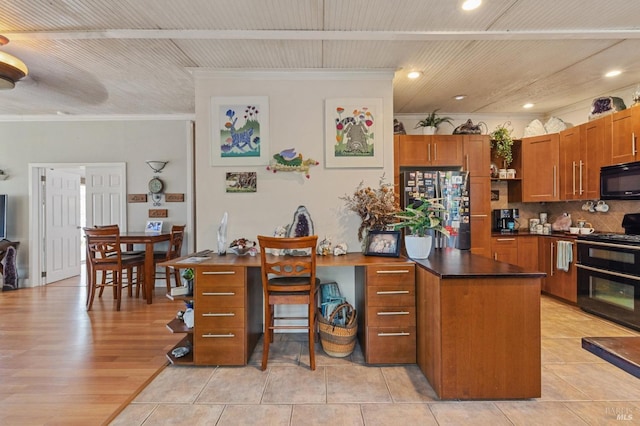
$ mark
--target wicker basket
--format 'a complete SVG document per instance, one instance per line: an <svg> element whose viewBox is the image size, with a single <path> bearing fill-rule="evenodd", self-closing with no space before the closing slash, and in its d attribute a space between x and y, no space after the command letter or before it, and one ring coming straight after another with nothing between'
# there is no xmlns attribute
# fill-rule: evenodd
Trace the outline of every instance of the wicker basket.
<svg viewBox="0 0 640 426"><path fill-rule="evenodd" d="M321 342L324 352L333 357L345 357L351 354L355 348L357 328L357 320L356 310L348 303L343 303L334 309L328 320L319 311L317 315ZM336 315L341 313L345 316L345 325L339 325L334 323Z"/></svg>

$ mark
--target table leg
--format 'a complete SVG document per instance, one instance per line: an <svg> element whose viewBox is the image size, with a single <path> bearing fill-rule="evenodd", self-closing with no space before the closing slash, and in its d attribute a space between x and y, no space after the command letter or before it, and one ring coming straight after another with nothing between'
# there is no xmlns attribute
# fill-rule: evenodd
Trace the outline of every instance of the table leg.
<svg viewBox="0 0 640 426"><path fill-rule="evenodd" d="M154 275L154 243L145 243L145 273L144 277L145 283L145 289L147 305L152 303L152 297L155 284Z"/></svg>

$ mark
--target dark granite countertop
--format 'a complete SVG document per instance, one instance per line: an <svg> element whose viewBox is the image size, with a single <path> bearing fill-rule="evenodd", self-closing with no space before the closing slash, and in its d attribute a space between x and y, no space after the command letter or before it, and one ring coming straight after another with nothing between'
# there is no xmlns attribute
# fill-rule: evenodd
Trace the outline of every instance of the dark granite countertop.
<svg viewBox="0 0 640 426"><path fill-rule="evenodd" d="M485 278L489 277L504 278L512 277L523 278L541 278L547 275L543 272L528 270L515 265L496 261L492 259L470 253L469 251L450 248L443 249L433 249L431 254L428 259L411 259L419 266L424 268L442 279L461 278Z"/></svg>
<svg viewBox="0 0 640 426"><path fill-rule="evenodd" d="M533 236L544 237L558 237L572 239L576 239L578 236L578 234L572 234L568 232L564 231L553 231L552 234L544 234L532 233L527 230L518 230L518 232L508 233L504 233L492 231L491 237L529 237Z"/></svg>

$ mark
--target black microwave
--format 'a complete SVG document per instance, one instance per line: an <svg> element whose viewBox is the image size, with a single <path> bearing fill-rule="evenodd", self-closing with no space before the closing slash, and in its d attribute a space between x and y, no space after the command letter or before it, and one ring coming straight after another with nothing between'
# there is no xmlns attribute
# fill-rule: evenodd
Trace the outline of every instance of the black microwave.
<svg viewBox="0 0 640 426"><path fill-rule="evenodd" d="M628 163L602 167L600 175L600 198L606 200L625 200L640 199L640 161L636 162Z"/></svg>

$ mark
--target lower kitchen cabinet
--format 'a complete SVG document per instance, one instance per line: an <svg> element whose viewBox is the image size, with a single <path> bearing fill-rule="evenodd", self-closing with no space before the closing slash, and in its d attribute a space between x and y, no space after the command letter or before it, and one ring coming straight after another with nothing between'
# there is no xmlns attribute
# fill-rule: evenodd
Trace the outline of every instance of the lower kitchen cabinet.
<svg viewBox="0 0 640 426"><path fill-rule="evenodd" d="M547 294L557 297L569 302L577 303L577 270L575 264L577 260L577 248L574 240L555 237L540 237L539 242L538 251L539 269L548 275L542 280L542 291ZM568 272L557 268L558 250L558 243L561 241L572 243L571 247L573 260L569 263Z"/></svg>
<svg viewBox="0 0 640 426"><path fill-rule="evenodd" d="M514 235L506 235L502 236L495 236L491 238L491 247L492 257L494 260L517 265L518 263L518 237Z"/></svg>

